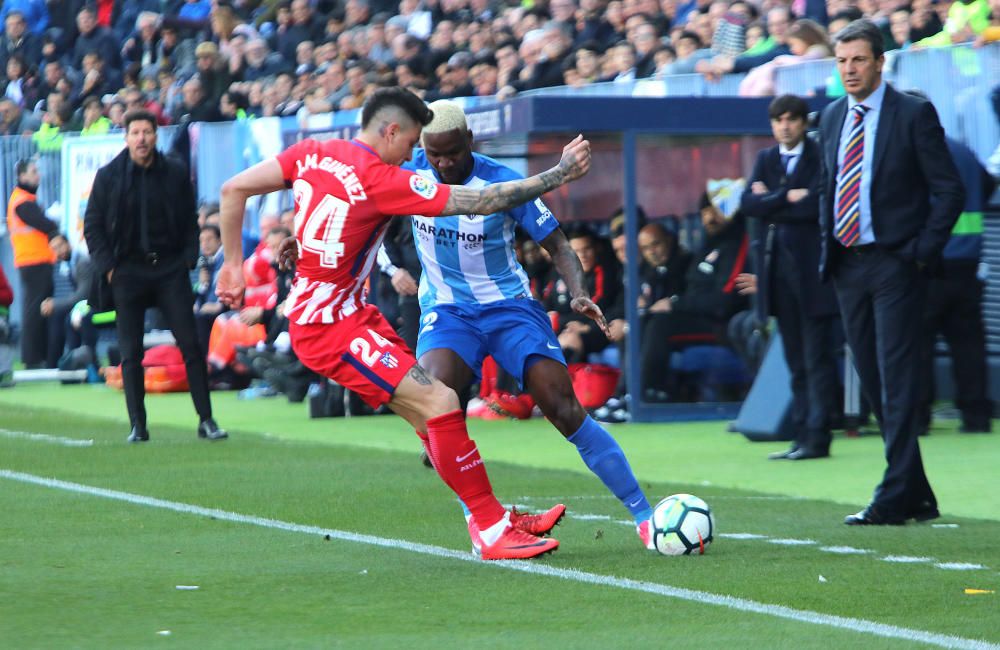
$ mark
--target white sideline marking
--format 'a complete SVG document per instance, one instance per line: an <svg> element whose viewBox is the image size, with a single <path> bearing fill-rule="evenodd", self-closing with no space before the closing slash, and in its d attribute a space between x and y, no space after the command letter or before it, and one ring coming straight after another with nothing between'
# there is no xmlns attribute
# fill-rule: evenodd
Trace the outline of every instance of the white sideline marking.
<svg viewBox="0 0 1000 650"><path fill-rule="evenodd" d="M0 429L0 436L15 439L23 439L36 442L43 442L65 446L76 447L93 446L94 442L92 439L76 439L60 436L3 429Z"/></svg>
<svg viewBox="0 0 1000 650"><path fill-rule="evenodd" d="M891 555L881 558L883 561L893 563L921 563L934 562L933 558L926 557L900 556Z"/></svg>
<svg viewBox="0 0 1000 650"><path fill-rule="evenodd" d="M890 555L878 559L892 563L931 563L938 568L952 570L984 570L989 568L981 564L958 562L937 562L936 558L926 557L896 556ZM716 537L738 540L759 540L776 545L793 546L810 546L820 543L813 540L790 538L773 538L760 534L736 532L738 533L717 533ZM576 512L567 509L566 514L577 520L598 520L630 526L634 526L634 522L629 520L620 520L611 516ZM846 546L820 546L818 550L830 553L846 555L852 554L857 555L873 554L871 550ZM517 499L522 502L529 502L533 500L558 501L579 498L616 498L612 495L605 496L579 497L540 497L522 496ZM958 524L934 524L933 527L958 527ZM529 505L518 503L517 508L530 509Z"/></svg>
<svg viewBox="0 0 1000 650"><path fill-rule="evenodd" d="M938 568L949 570L960 570L964 571L969 570L979 570L987 568L984 565L972 563L952 562L946 562L944 563L936 563L934 566Z"/></svg>
<svg viewBox="0 0 1000 650"><path fill-rule="evenodd" d="M857 548L849 546L825 546L818 549L821 551L838 554L867 554L872 552L866 549Z"/></svg>
<svg viewBox="0 0 1000 650"><path fill-rule="evenodd" d="M610 521L614 521L619 524L613 517L605 515L586 514L575 513L571 514L574 519L585 520L595 520Z"/></svg>
<svg viewBox="0 0 1000 650"><path fill-rule="evenodd" d="M583 583L647 593L703 604L719 606L734 610L845 630L880 637L906 640L946 648L977 650L1000 650L1000 645L989 642L885 624L861 619L838 616L753 601L746 599L654 583L608 576L527 561L482 562L469 553L428 545L300 524L224 511L75 483L8 470L0 470L0 478L167 510L267 528L316 535L326 535L334 539L408 551L437 557L477 563L484 567L504 569Z"/></svg>

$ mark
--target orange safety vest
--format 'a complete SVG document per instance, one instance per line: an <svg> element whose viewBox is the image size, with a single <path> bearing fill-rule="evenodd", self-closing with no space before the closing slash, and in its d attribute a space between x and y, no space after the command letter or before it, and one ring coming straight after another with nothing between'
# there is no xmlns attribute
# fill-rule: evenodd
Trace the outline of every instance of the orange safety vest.
<svg viewBox="0 0 1000 650"><path fill-rule="evenodd" d="M23 222L16 213L16 208L23 203L36 200L36 195L16 186L8 202L7 211L7 224L14 255L14 266L18 268L41 264L54 264L56 260L56 254L49 248L47 235Z"/></svg>

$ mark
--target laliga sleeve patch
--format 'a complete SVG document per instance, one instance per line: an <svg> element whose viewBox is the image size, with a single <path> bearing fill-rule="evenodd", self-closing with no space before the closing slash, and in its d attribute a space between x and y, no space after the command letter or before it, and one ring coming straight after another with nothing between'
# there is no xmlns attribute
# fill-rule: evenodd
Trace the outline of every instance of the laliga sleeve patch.
<svg viewBox="0 0 1000 650"><path fill-rule="evenodd" d="M427 200L433 199L437 195L438 188L436 184L418 175L415 174L410 177L410 189L416 194Z"/></svg>

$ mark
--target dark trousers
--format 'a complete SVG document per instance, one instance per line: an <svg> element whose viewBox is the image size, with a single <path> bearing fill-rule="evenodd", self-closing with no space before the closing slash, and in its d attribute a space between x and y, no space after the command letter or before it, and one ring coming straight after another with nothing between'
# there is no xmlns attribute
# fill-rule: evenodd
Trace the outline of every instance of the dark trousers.
<svg viewBox="0 0 1000 650"><path fill-rule="evenodd" d="M644 321L641 342L641 370L642 390L654 390L667 391L670 387L669 379L670 357L672 352L689 344L685 337L695 337L700 340L691 339L690 343L703 342L713 336L719 330L719 325L711 319L687 313L667 312L647 314Z"/></svg>
<svg viewBox="0 0 1000 650"><path fill-rule="evenodd" d="M48 337L45 318L41 315L40 308L41 302L53 294L53 264L39 264L38 265L24 266L18 269L21 286L21 360L28 369L43 367L46 362Z"/></svg>
<svg viewBox="0 0 1000 650"><path fill-rule="evenodd" d="M400 295L398 301L401 324L398 332L400 336L406 343L410 347L411 351L415 351L417 342L421 316L421 311L418 299L416 295Z"/></svg>
<svg viewBox="0 0 1000 650"><path fill-rule="evenodd" d="M934 399L934 349L938 334L942 334L950 350L956 392L955 406L961 410L964 424L984 426L992 416L993 404L989 398L985 335L982 312L983 284L977 276L977 263L972 263L945 267L941 274L930 279L924 319L921 378L921 398L923 422L929 422L931 405Z"/></svg>
<svg viewBox="0 0 1000 650"><path fill-rule="evenodd" d="M50 368L55 368L63 354L66 345L69 314L72 310L72 306L54 310L47 319L47 337L46 366Z"/></svg>
<svg viewBox="0 0 1000 650"><path fill-rule="evenodd" d="M866 246L840 250L840 263L834 275L835 286L843 318L847 340L852 349L863 392L881 425L887 466L882 481L875 489L872 503L883 512L892 515L904 515L915 510L936 506L936 500L925 473L918 443L918 428L921 325L925 306L927 278L913 263L902 260L874 246Z"/></svg>
<svg viewBox="0 0 1000 650"><path fill-rule="evenodd" d="M70 321L70 314L67 314L65 321L66 344L67 350L74 350L79 347L83 346L87 346L96 353L98 334L97 330L92 321L92 314L88 313L81 318L79 328L75 328Z"/></svg>
<svg viewBox="0 0 1000 650"><path fill-rule="evenodd" d="M126 262L115 269L111 282L116 311L116 324L122 361L122 374L127 407L131 424L140 427L146 427L146 413L144 405L143 342L145 309L152 307L159 308L176 341L184 360L191 394L197 413L202 420L212 417L205 358L201 352L196 333L193 311L194 297L187 270L180 260L168 258L155 265Z"/></svg>
<svg viewBox="0 0 1000 650"><path fill-rule="evenodd" d="M838 374L833 345L833 333L836 322L836 315L810 316L806 310L809 299L802 281L802 271L798 269L792 256L776 250L773 270L772 305L782 337L783 349L791 377L792 405L792 419L796 435L795 446L826 451L831 442L830 425L838 383Z"/></svg>

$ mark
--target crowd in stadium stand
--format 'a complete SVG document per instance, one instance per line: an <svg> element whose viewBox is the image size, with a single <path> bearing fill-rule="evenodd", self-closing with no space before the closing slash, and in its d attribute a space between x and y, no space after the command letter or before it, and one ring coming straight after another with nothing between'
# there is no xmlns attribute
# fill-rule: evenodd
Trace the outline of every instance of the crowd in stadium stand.
<svg viewBox="0 0 1000 650"><path fill-rule="evenodd" d="M232 0L111 0L83 1L7 0L0 11L5 33L0 38L0 63L7 76L0 111L0 134L33 134L40 149L58 149L62 131L101 133L121 127L125 110L143 105L165 124L311 114L357 108L377 86L405 86L428 100L469 96L507 96L542 87L628 81L679 73L700 73L711 79L728 72L749 72L740 89L746 95L773 95L775 68L831 55L829 36L852 19L867 16L882 26L888 51L1000 40L1000 0L958 0L950 2L887 0L555 0L522 3L485 0ZM836 83L821 92L844 94Z"/></svg>
<svg viewBox="0 0 1000 650"><path fill-rule="evenodd" d="M64 131L98 135L122 128L125 112L139 107L151 111L162 125L317 114L358 108L377 87L400 85L428 100L476 96L505 98L539 88L654 79L675 74L699 74L712 81L727 73L746 73L738 91L745 96L773 96L777 68L832 56L831 35L856 18L869 17L882 29L887 52L1000 40L1000 0L911 1L899 0L558 0L519 3L484 0L180 0L86 1L4 0L1 12L0 60L7 77L0 103L0 134L32 137L39 151L59 151ZM260 280L262 299L237 313L226 313L213 294L220 256L215 206L202 206L202 257L194 278L199 337L218 386L244 386L251 376L269 376L270 385L292 384L288 392L300 400L314 378L290 357L277 310L289 278L277 269L273 255L292 214L262 218L259 245L245 271ZM652 222L640 236L643 280L642 317L667 335L722 340L732 317L746 306L730 280L745 268L745 247L741 221L729 232L733 257L718 265L718 282L699 289L712 310L688 314L688 321L658 313L657 305L684 295L691 287L684 269L703 266L716 249L686 251L679 243L676 220ZM583 361L608 348L621 348L625 337L623 295L612 295L622 286L623 234L620 221L610 223L610 242L583 228L570 233L596 293L602 293L613 334L610 342L596 331L584 332L560 300L560 282L531 241L520 251L535 294L548 308L570 361ZM641 371L646 400L661 401L680 395L677 382L662 370L671 362L664 346ZM405 333L415 335L414 315L396 294L394 278L378 303ZM815 93L842 96L845 91L836 78ZM699 207L703 221L719 210L706 195ZM626 389L620 382L609 405L617 406ZM991 95L1000 116L1000 86ZM61 351L59 346L44 364L51 367Z"/></svg>

